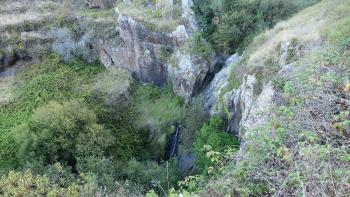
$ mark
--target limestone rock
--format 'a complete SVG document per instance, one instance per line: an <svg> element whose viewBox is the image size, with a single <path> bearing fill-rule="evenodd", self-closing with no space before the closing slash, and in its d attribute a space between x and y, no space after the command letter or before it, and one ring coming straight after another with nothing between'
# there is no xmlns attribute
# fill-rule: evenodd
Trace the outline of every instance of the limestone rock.
<svg viewBox="0 0 350 197"><path fill-rule="evenodd" d="M167 71L165 65L161 62L159 57L158 52L163 45L168 45L172 46L173 39L164 33L154 32L148 29L130 17L120 15L118 19L119 28L120 36L124 42L124 46L122 46L122 50L118 55L123 60L120 62L115 62L115 66L119 67L124 68L132 72L133 77L137 80L147 83L151 83L160 86L164 86L167 82Z"/></svg>
<svg viewBox="0 0 350 197"><path fill-rule="evenodd" d="M205 107L211 114L212 115L219 113L219 108L218 110L216 104L218 104L218 100L224 88L227 87L228 83L229 74L232 67L233 66L240 61L240 56L237 54L235 54L231 56L225 61L225 64L222 70L216 74L214 78L209 85L204 91L203 94L205 103Z"/></svg>
<svg viewBox="0 0 350 197"><path fill-rule="evenodd" d="M255 76L248 75L245 78L242 85L238 89L227 92L224 96L224 102L229 113L230 117L228 131L238 136L240 133L241 122L246 120L249 114L251 108L253 104L254 86L256 80Z"/></svg>
<svg viewBox="0 0 350 197"><path fill-rule="evenodd" d="M183 15L182 13L183 18L187 19L189 28L193 31L198 31L198 27L197 23L195 19L195 15L192 9L192 8L194 5L193 0L182 0L182 5Z"/></svg>
<svg viewBox="0 0 350 197"><path fill-rule="evenodd" d="M175 31L169 33L157 32L151 30L147 28L141 23L135 20L131 17L120 14L118 18L118 31L122 42L118 45L110 44L100 40L98 49L100 58L102 63L109 67L112 66L125 69L131 72L134 79L144 83L150 83L159 86L164 86L170 81L174 84L174 92L179 95L187 99L198 94L203 88L208 78L215 70L215 60L214 55L208 60L191 53L190 50L190 41L191 37L189 28L184 25L180 25L176 27Z"/></svg>

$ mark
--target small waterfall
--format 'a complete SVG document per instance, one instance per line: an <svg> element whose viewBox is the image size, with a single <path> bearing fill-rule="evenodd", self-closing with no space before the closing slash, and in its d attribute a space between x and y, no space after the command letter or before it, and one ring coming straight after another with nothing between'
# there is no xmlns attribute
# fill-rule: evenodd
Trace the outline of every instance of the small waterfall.
<svg viewBox="0 0 350 197"><path fill-rule="evenodd" d="M179 141L180 137L180 130L181 130L179 125L177 124L176 123L176 128L175 133L171 138L170 142L168 146L165 158L167 160L171 159L176 153L177 151Z"/></svg>

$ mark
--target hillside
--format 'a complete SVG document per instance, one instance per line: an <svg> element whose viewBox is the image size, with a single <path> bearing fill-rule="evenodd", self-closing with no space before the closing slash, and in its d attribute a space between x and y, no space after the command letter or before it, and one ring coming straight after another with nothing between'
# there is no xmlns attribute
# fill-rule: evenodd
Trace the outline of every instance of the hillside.
<svg viewBox="0 0 350 197"><path fill-rule="evenodd" d="M350 190L350 1L342 0L218 0L147 1L143 0L86 0L12 1L0 1L0 196L255 196L349 196Z"/></svg>
<svg viewBox="0 0 350 197"><path fill-rule="evenodd" d="M240 63L232 66L230 80L234 82L223 88L224 102L221 106L227 106L229 111L235 117L241 117L239 124L239 134L242 141L239 153L232 158L227 158L218 167L218 172L207 185L205 190L200 189L199 196L220 196L238 194L245 196L345 196L349 193L349 101L350 86L349 75L350 58L349 54L350 12L350 2L342 1L324 1L302 11L286 21L278 23L274 28L256 37L253 42L246 50ZM236 89L237 80L243 80L243 85ZM232 106L229 102L233 97L239 101ZM242 115L234 115L239 107L241 111Z"/></svg>

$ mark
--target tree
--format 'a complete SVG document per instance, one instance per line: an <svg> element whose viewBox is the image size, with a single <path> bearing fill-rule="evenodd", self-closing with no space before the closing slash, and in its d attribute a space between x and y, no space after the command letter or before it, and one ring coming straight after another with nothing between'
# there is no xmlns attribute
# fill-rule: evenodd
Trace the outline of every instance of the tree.
<svg viewBox="0 0 350 197"><path fill-rule="evenodd" d="M99 156L103 155L105 150L113 143L113 137L108 129L107 130L102 126L97 123L96 115L81 102L75 100L61 104L56 102L50 102L48 105L41 107L34 111L34 113L28 122L17 127L13 131L15 139L19 146L18 156L21 161L42 161L44 165L48 164L52 164L56 162L64 162L73 167L74 169L77 158L84 157L92 155Z"/></svg>

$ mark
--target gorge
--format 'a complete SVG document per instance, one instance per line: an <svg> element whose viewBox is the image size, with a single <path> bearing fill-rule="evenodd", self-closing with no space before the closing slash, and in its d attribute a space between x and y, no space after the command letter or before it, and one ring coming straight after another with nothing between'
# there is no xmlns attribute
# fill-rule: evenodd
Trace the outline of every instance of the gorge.
<svg viewBox="0 0 350 197"><path fill-rule="evenodd" d="M349 107L350 103L350 2L342 0L233 0L33 0L0 1L0 195L7 196L346 196L350 191Z"/></svg>

